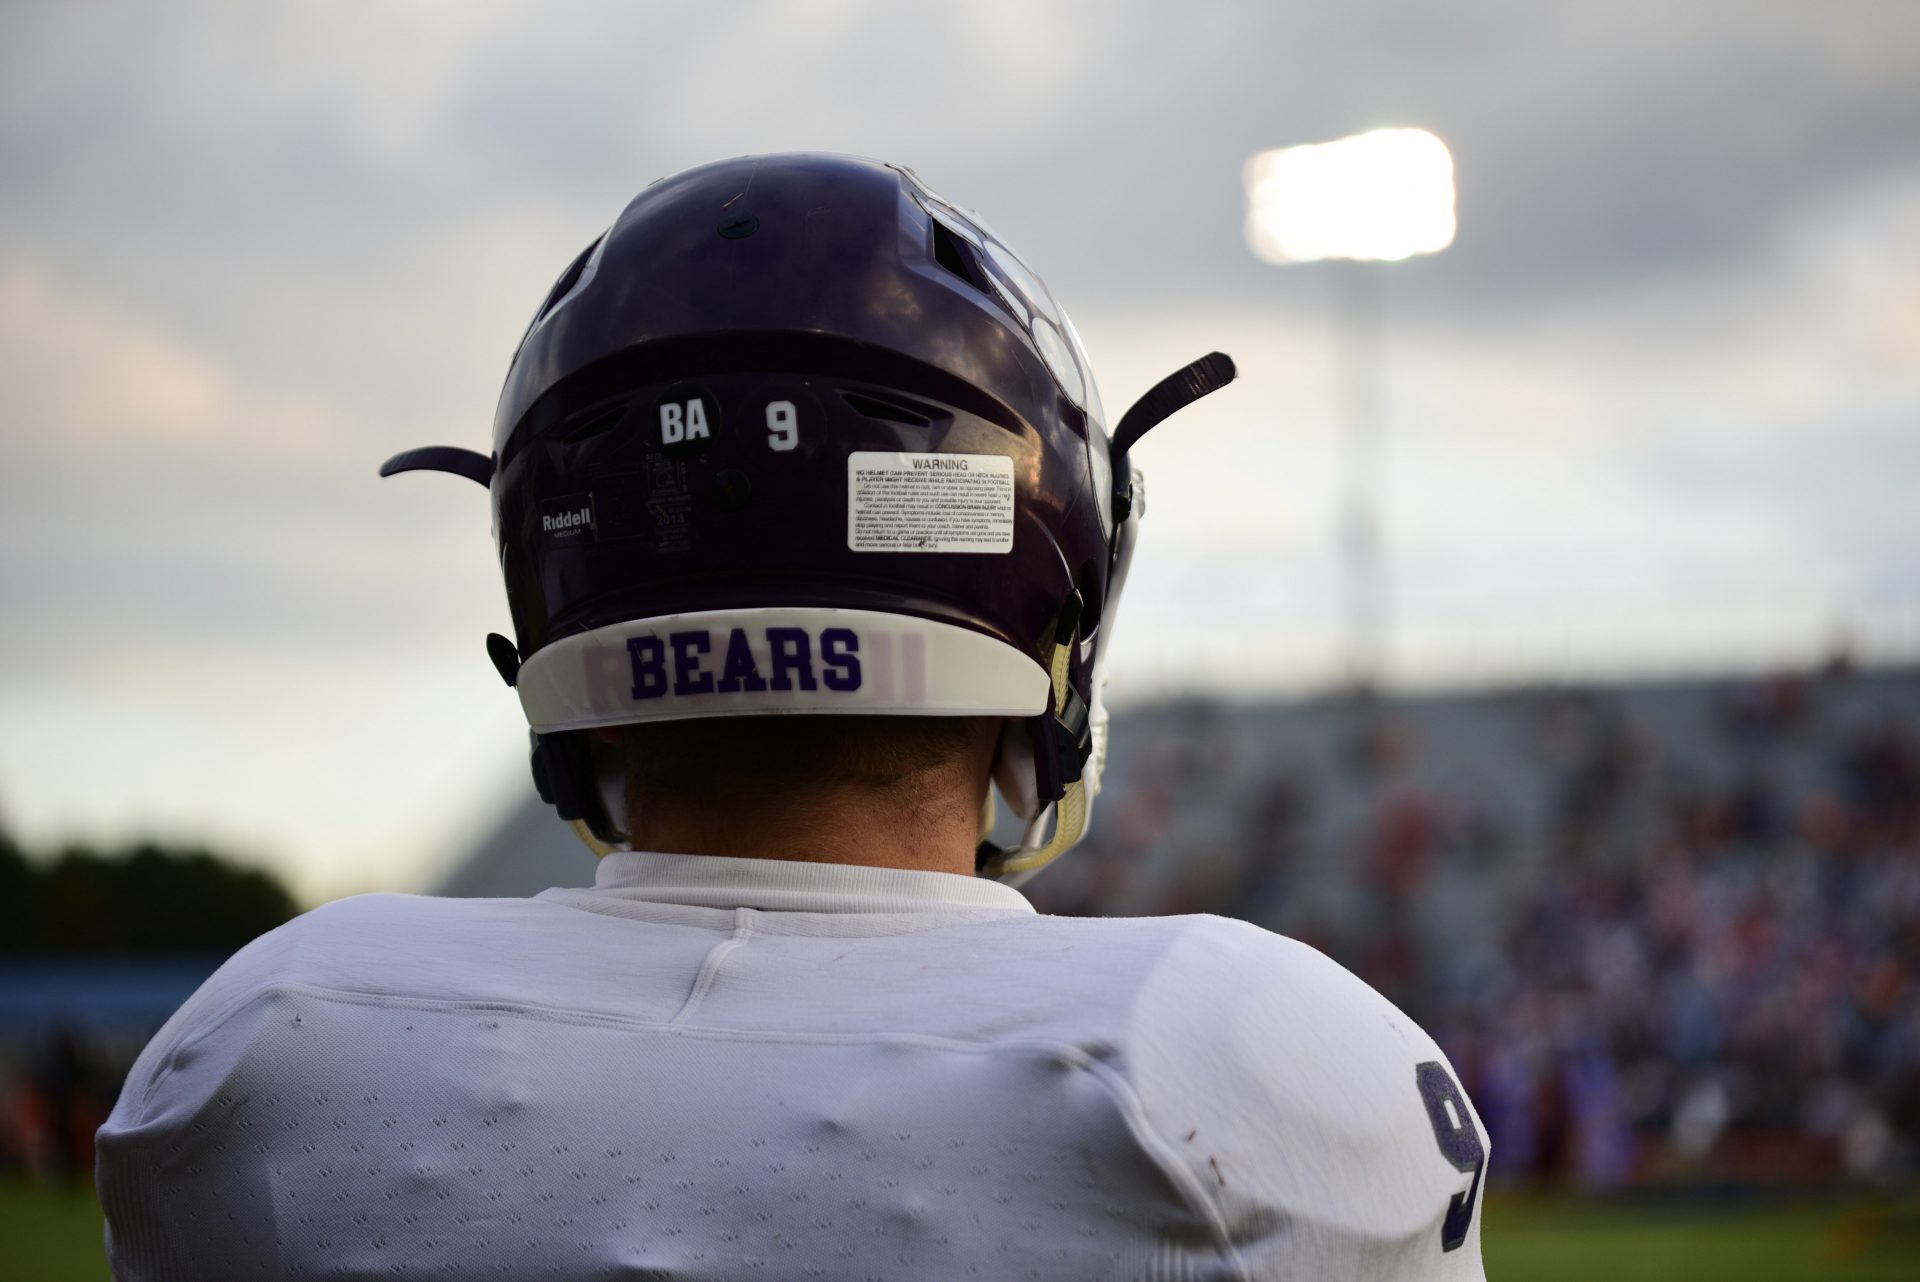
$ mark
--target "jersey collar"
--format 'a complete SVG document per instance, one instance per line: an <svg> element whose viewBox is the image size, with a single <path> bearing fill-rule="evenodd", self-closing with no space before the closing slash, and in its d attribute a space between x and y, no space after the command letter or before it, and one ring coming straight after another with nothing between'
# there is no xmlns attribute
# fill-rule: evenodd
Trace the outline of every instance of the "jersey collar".
<svg viewBox="0 0 1920 1282"><path fill-rule="evenodd" d="M1031 914L1036 910L1018 890L994 881L949 873L739 857L615 851L598 861L595 891L612 893L623 899L711 908L828 913L892 913L992 909Z"/></svg>

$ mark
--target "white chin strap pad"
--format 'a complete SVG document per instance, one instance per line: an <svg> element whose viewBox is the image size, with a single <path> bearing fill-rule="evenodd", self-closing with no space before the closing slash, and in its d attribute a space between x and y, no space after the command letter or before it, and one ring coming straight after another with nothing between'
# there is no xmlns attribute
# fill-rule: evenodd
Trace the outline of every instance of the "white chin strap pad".
<svg viewBox="0 0 1920 1282"><path fill-rule="evenodd" d="M516 684L529 724L539 733L681 718L775 713L1032 717L1049 709L1050 675L1032 658L1003 641L956 625L891 613L818 607L708 611L630 621L571 636L540 649L521 666Z"/></svg>

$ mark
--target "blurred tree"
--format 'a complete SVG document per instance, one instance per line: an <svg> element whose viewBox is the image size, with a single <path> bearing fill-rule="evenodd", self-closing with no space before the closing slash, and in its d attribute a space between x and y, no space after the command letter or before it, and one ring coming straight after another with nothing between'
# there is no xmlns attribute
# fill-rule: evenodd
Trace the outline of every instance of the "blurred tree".
<svg viewBox="0 0 1920 1282"><path fill-rule="evenodd" d="M34 881L34 874L8 833L0 829L0 949L12 949L12 941L22 937L31 919L31 901Z"/></svg>
<svg viewBox="0 0 1920 1282"><path fill-rule="evenodd" d="M9 838L0 833L0 953L138 952L229 952L296 915L299 907L282 883L270 873L240 865L202 849L169 849L146 842L110 855L83 848L69 848L50 864L27 858Z"/></svg>

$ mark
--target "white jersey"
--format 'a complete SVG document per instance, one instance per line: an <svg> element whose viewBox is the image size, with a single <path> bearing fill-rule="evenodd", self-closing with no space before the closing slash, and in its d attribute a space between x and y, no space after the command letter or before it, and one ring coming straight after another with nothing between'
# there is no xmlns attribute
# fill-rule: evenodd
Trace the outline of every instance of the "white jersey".
<svg viewBox="0 0 1920 1282"><path fill-rule="evenodd" d="M209 980L145 1048L98 1140L98 1176L115 1276L127 1282L251 1279L1318 1279L1481 1278L1478 1198L1487 1140L1438 1047L1397 1009L1318 951L1242 923L1211 917L1091 920L1040 916L1011 888L949 874L724 858L621 853L602 860L597 887L510 901L371 895L329 904L252 943Z"/></svg>

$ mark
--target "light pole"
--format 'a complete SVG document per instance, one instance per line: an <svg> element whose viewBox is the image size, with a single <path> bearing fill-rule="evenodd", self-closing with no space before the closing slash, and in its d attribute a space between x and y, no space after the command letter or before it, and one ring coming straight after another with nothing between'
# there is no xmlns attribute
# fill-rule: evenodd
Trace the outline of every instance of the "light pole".
<svg viewBox="0 0 1920 1282"><path fill-rule="evenodd" d="M1275 265L1345 258L1355 263L1335 277L1342 344L1343 478L1339 530L1347 676L1354 689L1369 688L1379 680L1385 663L1390 612L1381 513L1386 457L1386 398L1383 283L1377 264L1437 252L1451 243L1456 226L1452 159L1445 145L1431 133L1416 129L1385 129L1328 142L1266 151L1249 158L1243 174L1247 197L1246 240L1254 255Z"/></svg>

